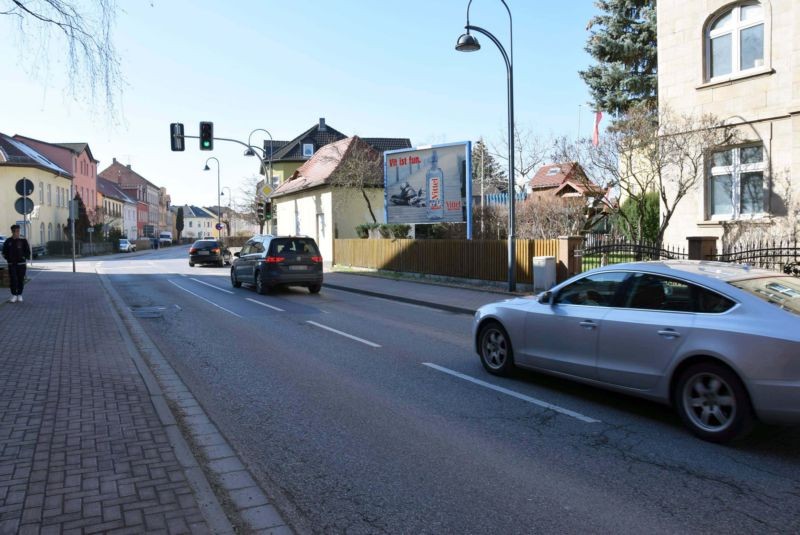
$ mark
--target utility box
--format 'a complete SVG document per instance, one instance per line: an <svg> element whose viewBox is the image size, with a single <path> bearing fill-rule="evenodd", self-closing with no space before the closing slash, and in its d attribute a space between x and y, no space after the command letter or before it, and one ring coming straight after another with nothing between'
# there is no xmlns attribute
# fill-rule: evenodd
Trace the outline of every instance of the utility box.
<svg viewBox="0 0 800 535"><path fill-rule="evenodd" d="M556 258L552 256L541 256L532 258L532 267L533 279L532 284L534 293L536 293L548 290L556 285Z"/></svg>

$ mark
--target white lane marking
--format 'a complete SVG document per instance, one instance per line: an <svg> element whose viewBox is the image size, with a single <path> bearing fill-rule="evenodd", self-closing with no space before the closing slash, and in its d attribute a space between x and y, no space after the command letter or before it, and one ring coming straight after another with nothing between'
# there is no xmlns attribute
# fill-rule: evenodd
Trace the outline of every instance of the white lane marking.
<svg viewBox="0 0 800 535"><path fill-rule="evenodd" d="M179 285L173 281L168 281L177 287L182 290L194 296L211 304L216 307L221 309L237 317L241 318L242 316L213 302L213 301L207 299Z"/></svg>
<svg viewBox="0 0 800 535"><path fill-rule="evenodd" d="M285 310L275 306L270 305L254 299L250 298L246 298L246 300L259 305L275 310L279 312L284 312Z"/></svg>
<svg viewBox="0 0 800 535"><path fill-rule="evenodd" d="M307 319L307 323L311 324L318 327L340 335L376 348L380 348L380 345L372 342L349 334L335 329L313 321Z"/></svg>
<svg viewBox="0 0 800 535"><path fill-rule="evenodd" d="M189 279L199 283L215 289L229 294L233 294L234 292L220 288L215 285L211 284L195 278L191 278Z"/></svg>
<svg viewBox="0 0 800 535"><path fill-rule="evenodd" d="M561 407L528 396L469 376L437 365L436 364L423 362L422 364L426 366L473 383L519 399L554 411L577 419L586 423L601 423L601 421Z"/></svg>

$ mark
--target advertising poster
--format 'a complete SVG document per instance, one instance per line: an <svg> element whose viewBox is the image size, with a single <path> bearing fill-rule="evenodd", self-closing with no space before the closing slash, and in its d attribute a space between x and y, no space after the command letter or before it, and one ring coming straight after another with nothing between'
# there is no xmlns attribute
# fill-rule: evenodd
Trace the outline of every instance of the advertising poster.
<svg viewBox="0 0 800 535"><path fill-rule="evenodd" d="M443 222L467 222L468 207L466 203L470 197L468 189L470 185L466 178L471 172L471 150L469 141L451 144L384 152L384 174L386 219L387 223L412 224L427 224Z"/></svg>

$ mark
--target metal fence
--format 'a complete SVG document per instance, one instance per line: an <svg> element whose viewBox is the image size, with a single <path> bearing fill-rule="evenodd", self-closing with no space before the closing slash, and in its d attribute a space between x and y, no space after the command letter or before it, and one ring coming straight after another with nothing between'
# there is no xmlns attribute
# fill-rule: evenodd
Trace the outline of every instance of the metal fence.
<svg viewBox="0 0 800 535"><path fill-rule="evenodd" d="M759 241L757 242L747 242L724 246L722 253L717 255L715 259L719 261L746 264L755 267L778 271L800 277L800 249L797 242L783 241Z"/></svg>
<svg viewBox="0 0 800 535"><path fill-rule="evenodd" d="M591 235L586 236L583 248L576 251L576 256L580 256L581 271L586 271L598 267L610 264L638 261L672 259L688 259L688 249L675 246L667 246L650 243L644 243L634 242L623 237L610 235Z"/></svg>

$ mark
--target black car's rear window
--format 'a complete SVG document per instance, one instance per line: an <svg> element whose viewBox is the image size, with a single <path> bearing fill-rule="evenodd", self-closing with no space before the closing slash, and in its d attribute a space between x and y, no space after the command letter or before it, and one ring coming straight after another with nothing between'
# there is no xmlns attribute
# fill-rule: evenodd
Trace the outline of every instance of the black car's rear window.
<svg viewBox="0 0 800 535"><path fill-rule="evenodd" d="M272 240L271 246L271 250L273 254L289 253L319 255L318 249L314 240L309 238L277 238Z"/></svg>
<svg viewBox="0 0 800 535"><path fill-rule="evenodd" d="M218 245L216 241L210 240L201 240L195 242L192 247L198 248L201 247L218 247Z"/></svg>

